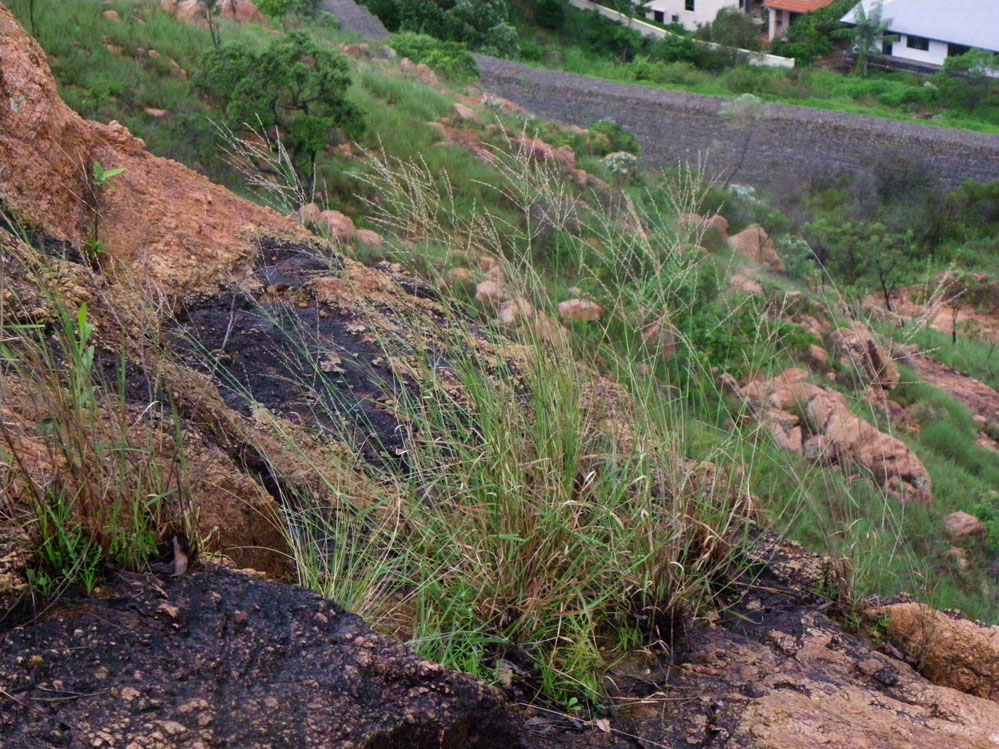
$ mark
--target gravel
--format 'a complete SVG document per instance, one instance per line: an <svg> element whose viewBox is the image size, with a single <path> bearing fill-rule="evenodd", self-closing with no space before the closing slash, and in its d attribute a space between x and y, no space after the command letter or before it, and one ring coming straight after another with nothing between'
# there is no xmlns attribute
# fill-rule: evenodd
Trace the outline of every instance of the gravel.
<svg viewBox="0 0 999 749"><path fill-rule="evenodd" d="M984 182L999 180L999 137L846 113L770 104L766 118L751 133L744 163L736 174L731 174L746 143L747 131L730 129L718 114L724 98L662 90L540 69L477 54L484 90L514 101L540 117L585 127L602 118L612 118L637 136L642 148L642 161L654 167L671 167L682 163L697 165L705 175L784 192L794 191L814 180L847 172L872 173L872 165L896 165L905 160L917 161L939 176L945 187L954 188L969 178ZM391 37L377 18L353 0L324 0L324 8L340 18L342 27L381 42Z"/></svg>
<svg viewBox="0 0 999 749"><path fill-rule="evenodd" d="M766 117L752 132L746 158L734 181L766 188L793 189L811 179L846 172L869 172L878 161L891 165L906 157L921 161L953 189L967 179L983 181L999 180L999 136L952 130L859 115L771 104ZM517 103L541 117L585 127L602 118L611 118L636 135L642 147L642 161L664 168L681 163L701 164L705 174L725 178L739 159L747 132L728 128L718 113L724 98L660 90L554 71L533 69L520 64L480 55L476 56L483 73L481 84L487 90Z"/></svg>

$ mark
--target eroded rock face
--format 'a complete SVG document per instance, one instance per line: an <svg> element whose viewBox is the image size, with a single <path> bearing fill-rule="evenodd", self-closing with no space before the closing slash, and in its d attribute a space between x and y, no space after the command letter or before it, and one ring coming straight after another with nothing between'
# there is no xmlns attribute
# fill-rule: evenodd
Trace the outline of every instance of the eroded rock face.
<svg viewBox="0 0 999 749"><path fill-rule="evenodd" d="M835 329L829 336L830 350L844 367L857 372L865 383L889 391L899 384L899 370L886 348L879 342L869 328L861 323L854 323L851 327Z"/></svg>
<svg viewBox="0 0 999 749"><path fill-rule="evenodd" d="M114 121L107 126L83 120L60 100L43 50L22 30L6 7L0 6L0 185L0 200L9 212L30 227L81 249L86 239L99 239L116 269L128 268L136 278L172 294L213 289L239 275L257 253L257 244L264 235L305 239L305 232L273 211L245 201L179 164L147 153L144 143ZM95 163L106 169L125 170L102 187L95 186L92 174Z"/></svg>
<svg viewBox="0 0 999 749"><path fill-rule="evenodd" d="M26 749L50 745L176 747L217 746L372 747L512 747L520 745L498 693L475 680L419 658L402 645L372 632L358 617L300 588L256 580L239 573L210 568L196 574L170 579L136 575L122 578L86 604L61 610L27 629L13 629L0 637L0 682L19 699L4 702L0 715L0 744L11 749ZM73 695L73 699L51 700L52 694Z"/></svg>
<svg viewBox="0 0 999 749"><path fill-rule="evenodd" d="M840 393L808 382L809 371L792 368L773 379L752 381L740 388L739 393L751 403L762 422L766 424L778 445L818 463L839 465L845 468L855 465L865 470L890 495L902 501L932 502L931 484L928 472L914 452L899 439L881 432L873 425L852 413L846 400Z"/></svg>
<svg viewBox="0 0 999 749"><path fill-rule="evenodd" d="M783 272L785 267L772 241L766 231L760 225L752 224L741 232L729 237L729 243L733 250L755 263L776 272Z"/></svg>
<svg viewBox="0 0 999 749"><path fill-rule="evenodd" d="M874 650L866 640L846 633L825 615L812 609L815 589L831 584L830 563L765 533L749 555L768 562L762 574L750 574L755 591L735 606L736 615L720 626L703 628L689 637L692 649L683 663L670 669L669 676L656 676L655 668L645 671L650 697L622 704L616 711L618 725L648 746L692 746L716 749L800 749L804 747L842 747L891 748L954 747L983 749L995 746L999 735L999 705L922 677L906 664Z"/></svg>
<svg viewBox="0 0 999 749"><path fill-rule="evenodd" d="M868 611L868 615L880 620L889 637L912 659L920 673L932 682L999 703L999 628L985 626L950 612L937 611L917 602L906 602L874 608Z"/></svg>

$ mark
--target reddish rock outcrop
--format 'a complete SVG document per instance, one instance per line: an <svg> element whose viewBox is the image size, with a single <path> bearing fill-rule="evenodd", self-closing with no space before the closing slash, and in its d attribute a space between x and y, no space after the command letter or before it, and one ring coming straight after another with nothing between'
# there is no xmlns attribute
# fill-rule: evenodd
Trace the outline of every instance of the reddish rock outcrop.
<svg viewBox="0 0 999 749"><path fill-rule="evenodd" d="M876 427L852 413L844 396L838 392L809 383L807 370L791 369L772 379L751 381L738 391L752 406L778 445L818 463L839 465L845 468L856 466L866 473L890 495L902 501L932 502L930 475L915 453L899 439L879 431Z"/></svg>
<svg viewBox="0 0 999 749"><path fill-rule="evenodd" d="M252 0L221 0L219 7L219 13L221 18L240 23L266 25L267 19L259 10Z"/></svg>
<svg viewBox="0 0 999 749"><path fill-rule="evenodd" d="M271 210L247 202L179 164L147 153L144 143L114 121L109 126L83 120L60 100L43 51L18 25L8 10L0 5L0 100L7 104L0 109L0 202L23 223L80 249L86 240L97 238L117 268L127 267L133 276L170 293L212 289L246 270L264 235L305 240L305 232ZM125 170L102 187L95 186L92 174L95 163L106 169Z"/></svg>
<svg viewBox="0 0 999 749"><path fill-rule="evenodd" d="M864 383L889 391L899 384L899 370L887 350L876 338L869 328L861 323L855 323L851 327L839 328L830 333L829 338L830 350L838 359L841 365L849 370L857 372Z"/></svg>
<svg viewBox="0 0 999 749"><path fill-rule="evenodd" d="M982 536L986 535L987 529L984 523L978 518L968 513L962 511L958 511L948 515L945 519L945 529L948 537L955 541Z"/></svg>
<svg viewBox="0 0 999 749"><path fill-rule="evenodd" d="M775 272L784 272L785 267L772 241L766 231L760 225L754 224L729 238L729 243L733 250L753 262Z"/></svg>
<svg viewBox="0 0 999 749"><path fill-rule="evenodd" d="M604 308L592 301L580 299L569 299L558 304L558 312L561 319L566 322L592 322L599 321L605 313Z"/></svg>
<svg viewBox="0 0 999 749"><path fill-rule="evenodd" d="M891 640L897 644L915 664L920 673L935 683L999 703L999 627L987 627L950 612L941 612L914 601L871 608L867 614L880 622Z"/></svg>

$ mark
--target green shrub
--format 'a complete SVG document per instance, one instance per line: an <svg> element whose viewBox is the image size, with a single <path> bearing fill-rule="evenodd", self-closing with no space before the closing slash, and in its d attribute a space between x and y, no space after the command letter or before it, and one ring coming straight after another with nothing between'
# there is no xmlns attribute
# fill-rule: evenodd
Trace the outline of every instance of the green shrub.
<svg viewBox="0 0 999 749"><path fill-rule="evenodd" d="M243 43L230 43L206 53L195 85L225 109L227 124L235 130L247 126L281 130L283 142L297 168L310 175L313 161L337 133L358 134L364 126L359 112L345 97L351 81L349 64L342 54L320 46L308 33L293 32L271 42L267 48L258 52Z"/></svg>
<svg viewBox="0 0 999 749"><path fill-rule="evenodd" d="M856 4L855 0L837 0L827 6L817 11L800 16L790 28L786 38L773 43L772 51L778 55L794 57L798 64L807 65L832 52L835 47L838 30L842 29L839 19L844 15Z"/></svg>
<svg viewBox="0 0 999 749"><path fill-rule="evenodd" d="M375 16L379 19L389 32L395 33L399 31L402 18L400 4L397 0L363 0L363 2Z"/></svg>
<svg viewBox="0 0 999 749"><path fill-rule="evenodd" d="M516 55L517 32L509 23L511 16L510 9L505 0L420 0L399 0L399 30L429 35L442 40L463 43L472 48L507 57Z"/></svg>
<svg viewBox="0 0 999 749"><path fill-rule="evenodd" d="M590 126L589 131L605 136L609 139L611 151L626 151L637 155L641 151L636 137L616 122L610 119L603 119Z"/></svg>
<svg viewBox="0 0 999 749"><path fill-rule="evenodd" d="M719 72L734 63L734 56L698 43L689 37L673 35L665 37L651 45L649 52L651 58L667 62L684 62L689 63L700 69L712 72Z"/></svg>
<svg viewBox="0 0 999 749"><path fill-rule="evenodd" d="M266 16L273 19L282 18L289 14L296 13L312 16L316 15L319 10L320 0L256 0L256 7Z"/></svg>
<svg viewBox="0 0 999 749"><path fill-rule="evenodd" d="M699 27L695 34L697 39L708 41L732 47L758 51L763 48L759 28L747 14L734 8L722 8L718 12L714 21Z"/></svg>
<svg viewBox="0 0 999 749"><path fill-rule="evenodd" d="M551 30L557 30L562 28L565 23L566 17L566 10L564 0L536 0L534 10L534 17L537 24L542 27Z"/></svg>
<svg viewBox="0 0 999 749"><path fill-rule="evenodd" d="M405 33L397 36L390 42L390 46L400 55L416 62L425 64L443 76L452 80L466 82L477 80L480 76L480 71L476 62L464 44L451 41L444 41L422 34Z"/></svg>

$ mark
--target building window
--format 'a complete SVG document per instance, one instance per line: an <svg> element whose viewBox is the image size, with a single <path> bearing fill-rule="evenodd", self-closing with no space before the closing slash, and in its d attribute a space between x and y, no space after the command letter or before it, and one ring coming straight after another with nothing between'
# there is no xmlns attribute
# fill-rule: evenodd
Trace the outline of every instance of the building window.
<svg viewBox="0 0 999 749"><path fill-rule="evenodd" d="M653 13L654 21L661 24L665 23L665 15L663 11L654 11Z"/></svg>
<svg viewBox="0 0 999 749"><path fill-rule="evenodd" d="M906 39L906 46L911 49L926 51L929 49L929 39L923 37L908 35Z"/></svg>
<svg viewBox="0 0 999 749"><path fill-rule="evenodd" d="M958 56L969 52L971 48L968 46L952 43L948 43L947 54L948 57Z"/></svg>
<svg viewBox="0 0 999 749"><path fill-rule="evenodd" d="M680 16L677 14L672 14L671 19L673 24L679 24L680 22Z"/></svg>
<svg viewBox="0 0 999 749"><path fill-rule="evenodd" d="M695 11L695 0L685 0L685 11Z"/></svg>

